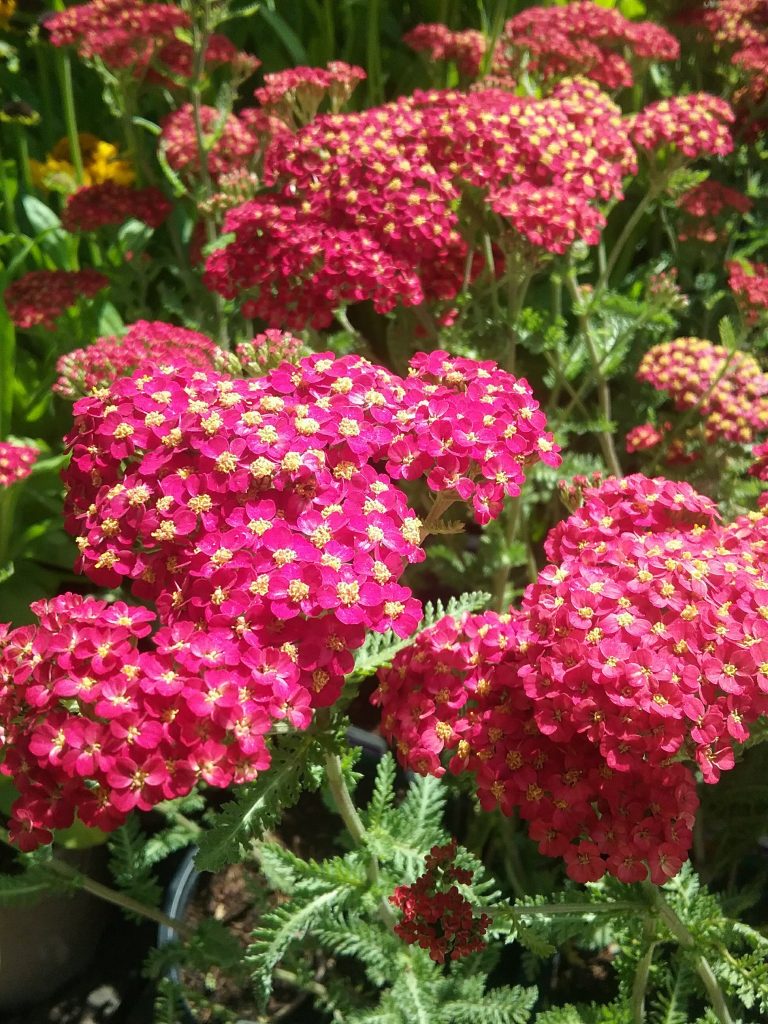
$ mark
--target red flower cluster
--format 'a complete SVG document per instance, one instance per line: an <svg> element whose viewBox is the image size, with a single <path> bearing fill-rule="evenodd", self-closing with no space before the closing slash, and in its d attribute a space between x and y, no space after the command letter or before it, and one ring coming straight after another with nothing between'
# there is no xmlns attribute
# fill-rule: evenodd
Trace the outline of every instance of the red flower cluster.
<svg viewBox="0 0 768 1024"><path fill-rule="evenodd" d="M55 328L55 320L83 297L90 298L109 285L109 279L103 274L90 268L78 271L50 270L30 271L14 282L4 291L4 298L9 316L16 326L26 329L40 325L50 329Z"/></svg>
<svg viewBox="0 0 768 1024"><path fill-rule="evenodd" d="M651 22L630 23L616 9L608 9L588 0L578 0L561 7L530 7L507 21L494 60L494 72L518 80L523 68L547 84L567 76L584 75L612 90L633 85L633 68L624 55L628 52L637 60L676 60L680 51L679 42L659 25Z"/></svg>
<svg viewBox="0 0 768 1024"><path fill-rule="evenodd" d="M210 174L215 178L227 173L254 155L260 147L260 137L236 114L223 116L216 108L203 105L200 111L202 128L207 142L212 143L207 153L207 165ZM169 164L175 171L190 175L200 174L200 155L192 105L188 103L166 116L162 123L160 144Z"/></svg>
<svg viewBox="0 0 768 1024"><path fill-rule="evenodd" d="M500 90L420 93L362 113L319 117L295 134L276 137L265 159L265 177L275 189L229 212L223 228L236 238L210 255L205 269L208 286L229 298L245 297L243 313L294 329L327 326L340 305L369 298L378 312L388 312L397 306L452 299L461 288L467 261L467 246L459 231L458 209L465 183L501 194L508 188L545 189L557 227L545 232L521 214L517 221L531 239L537 234L559 248L581 232L591 239L600 216L587 203L621 196L622 175L634 167L634 157L618 107L588 82L567 82L547 100L522 99Z"/></svg>
<svg viewBox="0 0 768 1024"><path fill-rule="evenodd" d="M749 469L750 475L754 476L763 481L768 481L768 440L762 443L753 447L752 454L755 461Z"/></svg>
<svg viewBox="0 0 768 1024"><path fill-rule="evenodd" d="M68 197L62 216L62 222L67 231L78 232L95 231L102 227L120 225L132 218L142 221L151 227L158 228L171 213L171 204L161 191L154 187L136 189L119 185L114 182L82 187Z"/></svg>
<svg viewBox="0 0 768 1024"><path fill-rule="evenodd" d="M403 911L403 918L394 928L395 933L409 944L417 944L423 949L428 949L431 960L443 964L447 958L454 960L485 948L483 937L491 921L485 913L475 916L471 902L461 894L455 883L470 885L474 872L457 867L454 863L457 851L456 840L442 846L434 846L425 860L425 871L413 884L398 886L389 901Z"/></svg>
<svg viewBox="0 0 768 1024"><path fill-rule="evenodd" d="M2 725L3 773L12 777L21 794L12 808L9 835L25 851L50 841L52 829L70 827L76 814L82 822L108 831L120 825L133 808L147 810L160 801L186 795L199 780L218 787L251 780L270 763L264 737L276 718L303 729L311 718L306 692L297 683L298 669L284 653L254 649L238 650L224 632L189 637L173 629L160 629L147 652L138 652L138 641L148 636L155 614L142 608L66 594L31 605L41 624L10 630L4 627L0 639L0 721Z"/></svg>
<svg viewBox="0 0 768 1024"><path fill-rule="evenodd" d="M432 61L444 60L455 62L461 75L473 80L479 72L487 46L486 40L482 33L476 30L453 31L443 24L437 23L425 23L416 26L403 36L403 42L416 52L427 54Z"/></svg>
<svg viewBox="0 0 768 1024"><path fill-rule="evenodd" d="M8 487L29 475L40 454L37 448L6 441L0 441L0 487Z"/></svg>
<svg viewBox="0 0 768 1024"><path fill-rule="evenodd" d="M690 240L713 242L725 240L725 221L733 211L743 215L752 209L752 201L742 193L712 180L707 180L682 194L676 205L684 212L685 216L679 230L679 236L682 241Z"/></svg>
<svg viewBox="0 0 768 1024"><path fill-rule="evenodd" d="M735 116L732 109L726 101L707 93L700 92L688 95L674 97L651 103L641 111L629 118L631 138L639 148L650 151L657 151L668 146L674 147L677 152L692 160L704 156L725 156L733 150L733 141L728 126L733 123Z"/></svg>
<svg viewBox="0 0 768 1024"><path fill-rule="evenodd" d="M189 16L176 5L167 3L146 3L142 0L91 0L91 2L72 7L51 16L45 21L54 46L74 45L81 57L88 59L98 58L111 68L147 67L156 47L174 40L177 29L190 28Z"/></svg>
<svg viewBox="0 0 768 1024"><path fill-rule="evenodd" d="M637 373L637 378L670 395L678 412L697 407L704 420L707 440L720 439L749 444L757 433L768 429L768 379L753 356L739 350L731 352L706 340L697 338L679 338L653 347L644 355Z"/></svg>
<svg viewBox="0 0 768 1024"><path fill-rule="evenodd" d="M160 367L167 372L182 365L202 369L211 369L220 350L212 340L197 332L159 321L139 321L131 325L122 337L102 337L84 349L78 349L61 356L56 367L59 377L53 388L54 392L71 399L106 391L117 378L131 375L144 366Z"/></svg>
<svg viewBox="0 0 768 1024"><path fill-rule="evenodd" d="M658 427L651 423L642 424L631 429L627 434L625 440L626 451L631 454L651 450L663 443L665 438L672 430L672 424L668 421ZM675 438L667 445L667 449L664 454L664 463L668 465L678 465L698 461L699 455L694 449L688 449L686 442L689 439L685 436L681 438Z"/></svg>
<svg viewBox="0 0 768 1024"><path fill-rule="evenodd" d="M186 83L193 75L193 49L187 42L178 38L172 38L161 45L153 57L153 65L146 70L146 81L167 88L173 88ZM212 33L207 42L204 61L206 71L210 71L219 66L227 65L236 78L243 79L252 74L262 63L258 58L238 50L234 44L225 36Z"/></svg>
<svg viewBox="0 0 768 1024"><path fill-rule="evenodd" d="M348 100L358 83L368 77L362 68L339 61L332 61L324 68L300 66L265 75L263 86L255 90L254 95L262 106L288 123L304 124L315 116L323 99L328 96L332 113L337 113Z"/></svg>
<svg viewBox="0 0 768 1024"><path fill-rule="evenodd" d="M729 286L736 297L737 301L748 324L755 325L765 316L765 312L768 308L768 264L752 263L742 260L729 262L725 265L729 275Z"/></svg>
<svg viewBox="0 0 768 1024"><path fill-rule="evenodd" d="M726 528L717 525L715 504L686 485L636 476L584 489L585 505L550 534L545 550L552 562L525 593L520 614L467 616L459 623L447 617L420 637L383 672L375 700L382 705L384 733L395 741L401 760L416 771L442 773L440 754L450 752L450 771L474 771L482 806L509 814L518 809L543 854L564 857L569 875L577 881L595 880L607 871L626 883L647 877L659 884L676 873L688 852L697 800L692 770L678 759L682 754L695 762L707 783L734 765L733 743L747 739L747 725L768 709L768 577L760 567L768 536L768 520L759 512Z"/></svg>

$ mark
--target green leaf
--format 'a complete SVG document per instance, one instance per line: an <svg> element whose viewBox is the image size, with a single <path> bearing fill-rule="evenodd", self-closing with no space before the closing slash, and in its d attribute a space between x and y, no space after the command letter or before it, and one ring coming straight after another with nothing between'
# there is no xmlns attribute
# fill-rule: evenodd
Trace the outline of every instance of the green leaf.
<svg viewBox="0 0 768 1024"><path fill-rule="evenodd" d="M245 852L251 841L260 837L263 831L276 823L286 808L292 806L299 797L303 781L308 778L309 768L321 759L319 752L313 749L315 738L307 733L286 737L274 745L271 765L254 783L237 787L234 799L227 803L216 817L211 828L201 835L196 863L199 870L217 871L228 864L237 862Z"/></svg>
<svg viewBox="0 0 768 1024"><path fill-rule="evenodd" d="M306 50L299 37L285 20L273 10L262 7L259 12L261 17L273 31L285 48L295 64L303 65L308 62Z"/></svg>
<svg viewBox="0 0 768 1024"><path fill-rule="evenodd" d="M490 990L482 995L481 1001L460 1001L448 1002L443 1011L444 1019L451 1024L527 1024L538 994L536 988L504 987Z"/></svg>
<svg viewBox="0 0 768 1024"><path fill-rule="evenodd" d="M67 262L66 245L68 236L62 227L61 221L54 211L34 195L24 195L21 199L22 207L39 244L44 249L48 250L56 259L58 264L62 265Z"/></svg>
<svg viewBox="0 0 768 1024"><path fill-rule="evenodd" d="M355 667L351 675L351 681L358 681L371 675L390 662L398 652L411 645L419 634L447 615L459 617L465 613L477 611L485 606L490 599L490 595L483 592L472 592L450 599L445 605L439 600L434 604L430 602L425 606L424 616L417 632L403 639L390 630L383 634L370 633L356 655Z"/></svg>

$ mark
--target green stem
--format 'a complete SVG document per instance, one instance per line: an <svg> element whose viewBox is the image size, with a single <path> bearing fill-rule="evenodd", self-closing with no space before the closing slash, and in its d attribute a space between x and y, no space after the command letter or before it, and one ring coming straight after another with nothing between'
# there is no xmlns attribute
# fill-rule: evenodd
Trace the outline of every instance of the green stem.
<svg viewBox="0 0 768 1024"><path fill-rule="evenodd" d="M602 291L608 284L615 267L635 229L650 206L655 200L662 189L658 186L649 188L625 223L620 234L607 257L596 287L596 292Z"/></svg>
<svg viewBox="0 0 768 1024"><path fill-rule="evenodd" d="M46 862L46 867L84 891L106 902L165 926L184 938L188 938L194 932L188 925L156 908L143 903L126 894L111 888L89 877L63 861L54 857ZM8 840L7 833L4 829L0 831L0 840L16 852L17 848Z"/></svg>
<svg viewBox="0 0 768 1024"><path fill-rule="evenodd" d="M615 901L608 903L598 903L594 904L574 903L529 905L531 906L519 905L510 907L484 908L486 913L496 922L508 917L514 920L520 917L541 916L552 916L598 914L613 914L633 912L637 914L637 904L627 901Z"/></svg>
<svg viewBox="0 0 768 1024"><path fill-rule="evenodd" d="M650 883L642 883L651 896L651 902L670 932L684 949L694 954L694 966L703 983L709 999L720 1024L734 1024L728 1008L724 995L707 959L701 954L696 953L697 945L695 938L665 899L660 889Z"/></svg>
<svg viewBox="0 0 768 1024"><path fill-rule="evenodd" d="M501 552L503 563L494 575L492 590L493 596L492 607L499 612L504 612L506 590L510 571L509 548L516 539L522 516L522 497L512 499L505 511L504 520L502 526L504 533L505 550Z"/></svg>
<svg viewBox="0 0 768 1024"><path fill-rule="evenodd" d="M11 187L11 183L7 175L4 155L0 146L0 186L2 189L3 213L6 229L9 234L18 234L18 227L16 216L14 197Z"/></svg>
<svg viewBox="0 0 768 1024"><path fill-rule="evenodd" d="M454 492L450 491L438 492L434 500L433 504L422 524L420 532L420 543L423 543L426 538L438 527L441 520L448 508L458 500Z"/></svg>
<svg viewBox="0 0 768 1024"><path fill-rule="evenodd" d="M73 86L71 65L68 54L57 48L54 56L60 83L67 137L70 151L70 158L74 168L77 185L82 186L85 182L85 175L82 154L79 140Z"/></svg>
<svg viewBox="0 0 768 1024"><path fill-rule="evenodd" d="M335 805L355 845L367 851L367 873L371 886L376 887L381 883L381 877L378 859L367 848L367 836L365 827L356 808L343 775L340 757L335 754L328 754L325 762L328 785ZM397 922L397 918L386 898L382 897L379 902L379 915L385 925L391 930Z"/></svg>
<svg viewBox="0 0 768 1024"><path fill-rule="evenodd" d="M511 272L508 265L506 277L507 303L507 320L510 343L504 368L511 373L515 373L517 344L519 339L517 328L517 321L524 304L529 287L535 271L529 270L519 277Z"/></svg>
<svg viewBox="0 0 768 1024"><path fill-rule="evenodd" d="M566 283L572 298L575 312L588 350L597 388L599 409L606 423L611 420L612 412L611 396L607 379L603 373L601 361L594 340L588 316L584 310L574 272L571 270L566 276ZM606 463L611 473L620 479L623 474L610 430L602 429L598 434Z"/></svg>
<svg viewBox="0 0 768 1024"><path fill-rule="evenodd" d="M490 279L490 291L491 303L494 316L497 322L500 322L502 318L496 269L493 255L491 235L486 231L483 236L483 252Z"/></svg>
<svg viewBox="0 0 768 1024"><path fill-rule="evenodd" d="M645 1001L650 971L657 942L650 942L645 952L638 963L634 978L630 1001L630 1008L633 1024L645 1024Z"/></svg>
<svg viewBox="0 0 768 1024"><path fill-rule="evenodd" d="M20 179L23 183L25 192L30 195L33 191L33 185L31 177L28 143L25 127L19 125L15 125L15 131L18 153L20 173L19 174Z"/></svg>

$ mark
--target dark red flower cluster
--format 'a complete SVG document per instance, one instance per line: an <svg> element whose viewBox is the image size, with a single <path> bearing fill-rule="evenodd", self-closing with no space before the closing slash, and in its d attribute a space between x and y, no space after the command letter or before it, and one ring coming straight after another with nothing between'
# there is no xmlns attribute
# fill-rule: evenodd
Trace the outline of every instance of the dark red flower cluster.
<svg viewBox="0 0 768 1024"><path fill-rule="evenodd" d="M174 88L186 83L193 75L193 49L191 45L178 37L169 40L161 45L153 56L153 63L146 71L146 81L167 88ZM205 70L209 72L220 66L227 65L235 78L244 79L253 73L262 64L258 58L238 50L236 46L225 36L215 33L210 36L207 42L204 60Z"/></svg>
<svg viewBox="0 0 768 1024"><path fill-rule="evenodd" d="M629 118L631 138L637 146L644 150L655 152L670 146L678 153L692 160L704 156L725 156L733 150L733 140L728 126L733 123L735 116L729 104L720 98L707 93L700 92L687 95L674 97L651 103L641 111Z"/></svg>
<svg viewBox="0 0 768 1024"><path fill-rule="evenodd" d="M236 114L222 115L216 108L203 105L200 110L201 120L207 151L207 166L210 173L215 179L248 161L260 148L260 137ZM171 168L178 172L189 175L200 174L201 161L192 104L187 103L166 116L162 123L160 145Z"/></svg>
<svg viewBox="0 0 768 1024"><path fill-rule="evenodd" d="M461 75L473 80L479 72L487 46L487 41L481 32L474 30L453 31L443 24L437 23L424 23L416 26L403 36L403 42L416 52L427 54L432 61L450 61L455 63Z"/></svg>
<svg viewBox="0 0 768 1024"><path fill-rule="evenodd" d="M2 631L0 638L0 721L2 725L2 773L12 777L20 795L12 807L9 835L25 851L51 841L51 829L70 827L76 814L83 823L108 831L120 825L132 809L148 810L158 802L187 794L199 780L218 787L251 780L270 763L264 737L274 720L282 720L304 729L311 717L306 691L297 684L298 669L285 654L251 648L238 651L223 631L189 638L168 627L157 632L148 651L139 653L137 642L149 634L155 615L147 609L67 594L31 605L41 624Z"/></svg>
<svg viewBox="0 0 768 1024"><path fill-rule="evenodd" d="M505 189L544 189L554 226L545 231L527 213L516 218L528 241L538 236L560 251L570 237L593 237L601 216L587 205L622 195L622 176L634 168L634 156L619 109L590 82L563 82L548 100L523 99L492 88L471 93L431 91L355 114L320 116L295 134L275 138L265 160L265 178L275 189L229 212L223 228L236 238L210 255L206 267L206 284L230 299L244 297L243 313L292 329L328 326L338 306L369 298L380 313L399 306L451 300L461 288L467 265L467 246L459 230L458 210L466 184L503 195Z"/></svg>
<svg viewBox="0 0 768 1024"><path fill-rule="evenodd" d="M756 263L741 260L727 262L726 267L729 277L729 285L748 324L755 325L765 316L765 312L768 308L768 264Z"/></svg>
<svg viewBox="0 0 768 1024"><path fill-rule="evenodd" d="M121 225L133 217L156 229L164 222L171 212L171 203L157 187L137 189L119 185L114 182L100 184L82 187L68 197L62 216L62 222L67 231L78 232L95 231L103 227Z"/></svg>
<svg viewBox="0 0 768 1024"><path fill-rule="evenodd" d="M46 21L52 44L56 46L74 45L81 57L88 59L98 58L111 68L146 67L157 47L174 40L177 29L190 28L189 16L173 3L146 3L142 0L92 0L88 3L78 5L52 15Z"/></svg>
<svg viewBox="0 0 768 1024"><path fill-rule="evenodd" d="M521 613L500 616L493 613L441 620L383 671L375 700L381 704L384 734L395 741L401 761L418 772L442 773L441 754L450 753L449 770L474 772L482 806L509 814L517 809L543 854L564 857L568 874L577 881L596 880L607 871L626 883L649 878L659 884L676 873L687 855L697 802L694 773L680 758L693 762L709 784L734 765L733 745L748 738L748 726L768 709L768 579L764 567L768 520L761 512L720 527L714 503L685 484L636 476L583 489L585 505L550 533L545 550L551 561L525 593Z"/></svg>
<svg viewBox="0 0 768 1024"><path fill-rule="evenodd" d="M692 240L710 242L725 240L726 222L734 211L742 215L749 212L753 205L751 200L741 192L723 185L718 182L708 179L683 194L676 204L685 214L678 232L681 241Z"/></svg>
<svg viewBox="0 0 768 1024"><path fill-rule="evenodd" d="M0 441L0 487L8 487L14 483L27 477L30 473L34 464L39 457L40 453L38 449L33 447L6 441Z"/></svg>
<svg viewBox="0 0 768 1024"><path fill-rule="evenodd" d="M409 944L416 944L429 951L431 960L442 964L447 959L455 960L485 948L484 936L491 921L486 914L475 915L472 904L459 890L456 883L468 885L472 882L473 872L456 866L457 843L453 840L442 846L434 846L425 859L425 870L413 884L398 886L389 901L403 911L403 918L394 928L395 933Z"/></svg>
<svg viewBox="0 0 768 1024"><path fill-rule="evenodd" d="M614 9L609 9L588 0L578 0L561 7L530 7L507 21L494 58L494 73L518 80L523 70L546 84L574 75L583 75L613 90L633 85L633 68L626 57L627 53L637 62L641 60L676 60L680 51L679 42L662 27L652 22L630 22Z"/></svg>
<svg viewBox="0 0 768 1024"><path fill-rule="evenodd" d="M50 270L37 270L29 272L11 284L4 292L4 299L9 316L16 326L26 329L40 325L51 329L55 328L55 320L83 297L90 298L109 285L109 279L103 274L89 268L78 271Z"/></svg>
<svg viewBox="0 0 768 1024"><path fill-rule="evenodd" d="M56 367L59 377L53 388L54 392L71 399L106 391L117 378L131 375L143 367L160 368L168 372L182 365L202 369L211 369L220 350L210 338L197 332L160 321L138 321L129 327L122 337L109 336L100 338L85 348L72 351L61 356Z"/></svg>
<svg viewBox="0 0 768 1024"><path fill-rule="evenodd" d="M672 424L668 421L659 426L649 423L639 425L631 429L627 434L625 440L626 451L631 454L652 450L662 444L672 430ZM663 460L666 465L679 465L697 461L701 455L696 451L695 440L684 433L684 437L674 438L668 443ZM689 440L694 443L689 446Z"/></svg>
<svg viewBox="0 0 768 1024"><path fill-rule="evenodd" d="M323 100L327 95L332 113L337 113L348 100L358 83L368 77L362 68L339 61L334 61L327 64L325 68L300 66L265 75L263 86L255 90L255 96L263 108L291 124L305 124L315 116Z"/></svg>
<svg viewBox="0 0 768 1024"><path fill-rule="evenodd" d="M650 384L658 390L667 392L679 412L696 408L703 419L708 440L722 439L743 443L751 443L756 433L768 429L768 379L753 356L740 350L731 351L700 338L679 338L653 347L644 355L637 372L637 378Z"/></svg>

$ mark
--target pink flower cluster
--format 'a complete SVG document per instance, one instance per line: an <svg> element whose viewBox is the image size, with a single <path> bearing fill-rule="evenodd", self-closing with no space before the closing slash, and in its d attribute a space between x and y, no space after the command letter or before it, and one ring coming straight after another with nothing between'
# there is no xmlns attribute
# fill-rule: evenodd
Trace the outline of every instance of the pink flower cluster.
<svg viewBox="0 0 768 1024"><path fill-rule="evenodd" d="M55 326L55 320L83 297L90 298L109 285L109 279L100 272L89 268L78 271L50 270L30 271L7 287L4 293L4 299L9 316L16 326L25 329L42 326L52 330Z"/></svg>
<svg viewBox="0 0 768 1024"><path fill-rule="evenodd" d="M728 103L720 98L707 93L700 92L658 101L650 104L637 114L630 116L630 132L633 142L641 149L654 152L670 146L678 153L692 160L705 156L727 156L733 149L733 140L728 126L734 122L735 115Z"/></svg>
<svg viewBox="0 0 768 1024"><path fill-rule="evenodd" d="M668 61L677 59L680 49L678 41L662 27L652 22L630 22L614 9L608 9L588 0L578 0L561 7L530 7L507 21L494 58L494 72L517 81L524 69L546 84L571 75L584 75L612 90L633 85L633 68L624 55L628 52L636 62L653 60Z"/></svg>
<svg viewBox="0 0 768 1024"><path fill-rule="evenodd" d="M6 441L0 441L0 487L5 488L27 477L31 471L40 454L38 448Z"/></svg>
<svg viewBox="0 0 768 1024"><path fill-rule="evenodd" d="M166 371L181 366L211 369L220 350L210 338L197 332L160 321L137 321L120 337L109 336L99 338L89 346L69 352L59 358L56 368L59 377L52 390L66 398L74 399L91 394L107 391L116 378L131 375L142 367L160 367Z"/></svg>
<svg viewBox="0 0 768 1024"><path fill-rule="evenodd" d="M726 267L729 276L728 283L748 324L755 325L765 316L765 312L768 308L768 264L752 263L744 260L734 261L727 262Z"/></svg>
<svg viewBox="0 0 768 1024"><path fill-rule="evenodd" d="M590 82L563 82L547 100L522 99L501 90L485 89L470 93L436 91L420 93L362 113L320 116L296 133L275 137L265 159L265 179L275 189L229 211L223 229L236 238L210 255L206 265L206 284L229 299L244 297L243 313L294 329L328 326L340 305L367 299L383 314L399 306L451 300L460 290L466 269L467 251L457 212L466 184L504 196L507 189L543 190L554 226L545 231L529 211L514 215L528 247L535 236L560 251L570 238L593 238L601 217L589 204L622 195L622 176L635 168L635 159L619 109Z"/></svg>
<svg viewBox="0 0 768 1024"><path fill-rule="evenodd" d="M644 356L637 372L637 378L648 383L658 390L667 392L679 412L696 408L704 420L707 440L721 439L749 444L757 433L768 429L768 379L753 356L743 351L731 351L700 338L679 338L652 347Z"/></svg>
<svg viewBox="0 0 768 1024"><path fill-rule="evenodd" d="M362 68L339 61L332 61L324 68L299 66L264 75L264 86L255 90L254 95L265 110L276 115L290 124L304 124L314 117L323 99L328 96L332 113L337 113L350 97L357 84L366 78L366 73Z"/></svg>
<svg viewBox="0 0 768 1024"><path fill-rule="evenodd" d="M68 197L62 216L62 223L67 230L73 232L95 231L103 227L121 225L132 218L142 221L151 227L157 228L166 220L171 211L171 204L161 191L154 187L136 189L119 185L110 181L100 184L82 187Z"/></svg>
<svg viewBox="0 0 768 1024"><path fill-rule="evenodd" d="M734 212L744 215L752 209L752 201L742 193L713 180L709 179L682 194L676 205L684 212L684 217L678 233L681 241L692 240L707 242L716 242L725 240L726 219Z"/></svg>
<svg viewBox="0 0 768 1024"><path fill-rule="evenodd" d="M599 244L601 230L605 225L605 217L599 210L592 206L584 196L557 185L538 187L525 182L505 189L493 190L489 193L488 201L492 210L507 220L517 233L536 247L552 253L564 254L577 239L589 245Z"/></svg>
<svg viewBox="0 0 768 1024"><path fill-rule="evenodd" d="M147 650L137 648L148 637L155 614L142 608L67 594L31 605L41 624L2 631L0 638L0 720L2 724L3 773L12 777L20 795L13 806L9 835L25 851L51 841L51 830L71 826L76 814L83 823L109 831L121 824L132 809L148 810L160 801L186 795L199 780L220 787L253 779L270 761L264 738L274 720L283 720L299 728L307 727L311 714L306 693L297 683L298 669L285 654L244 645L236 646L223 630L193 637L171 627L158 630Z"/></svg>
<svg viewBox="0 0 768 1024"><path fill-rule="evenodd" d="M663 443L672 430L672 424L668 420L658 427L651 423L641 424L631 429L627 434L625 440L626 451L630 454L652 450ZM695 437L691 438L687 434L682 437L673 438L668 442L664 455L664 464L669 465L679 465L696 461L700 457L695 448ZM693 441L693 447L688 447L688 441Z"/></svg>
<svg viewBox="0 0 768 1024"><path fill-rule="evenodd" d="M763 481L768 481L768 441L765 441L760 444L754 446L752 450L752 455L755 461L749 469L750 475L754 476Z"/></svg>
<svg viewBox="0 0 768 1024"><path fill-rule="evenodd" d="M260 138L237 114L222 115L216 108L203 105L200 111L201 122L207 148L207 165L209 173L215 178L228 173L240 164L249 160L260 148ZM186 103L166 116L162 123L160 145L171 168L178 172L189 175L200 174L201 162L192 104Z"/></svg>
<svg viewBox="0 0 768 1024"><path fill-rule="evenodd" d="M315 708L335 701L368 629L412 634L422 613L419 604L399 581L406 564L423 559L422 539L430 530L411 510L394 480L412 478L415 459L433 489L471 498L485 513L495 492L518 493L523 466L541 454L556 463L558 456L527 385L491 365L433 353L416 358L406 381L357 357L314 355L247 381L184 367L163 369L153 364L77 402L67 482L67 527L77 535L81 568L97 585L129 584L136 596L154 604L161 628L149 639L154 612L67 595L34 606L41 625L3 632L0 647L0 708L5 772L13 774L22 794L13 811L12 833L26 850L50 839L50 830L69 825L75 812L87 823L111 829L129 812L187 792L199 778L216 787L250 779L269 764L264 737L276 720L305 729Z"/></svg>
<svg viewBox="0 0 768 1024"><path fill-rule="evenodd" d="M658 884L675 874L688 853L697 801L693 771L681 758L693 761L709 784L734 765L733 744L748 739L748 725L768 710L768 578L762 565L768 536L768 522L761 512L720 527L714 504L685 484L636 476L583 489L585 505L550 533L545 549L551 561L524 595L521 612L499 616L493 613L441 620L382 672L375 700L382 706L383 732L395 742L402 762L421 773L443 773L442 755L450 754L449 770L474 772L482 806L509 814L517 809L543 854L564 858L568 874L577 881L596 880L607 871L626 883L649 877Z"/></svg>
<svg viewBox="0 0 768 1024"><path fill-rule="evenodd" d="M443 24L437 23L424 23L416 26L403 36L403 42L416 52L427 54L432 61L453 61L462 75L469 79L473 79L478 75L487 46L486 40L482 33L476 30L453 31Z"/></svg>
<svg viewBox="0 0 768 1024"><path fill-rule="evenodd" d="M430 958L437 963L444 963L446 959L455 960L485 948L484 935L491 922L486 914L475 915L471 902L460 892L455 883L470 885L474 873L456 866L457 843L453 840L442 846L434 846L425 859L425 869L413 885L403 885L396 888L389 901L403 911L403 919L394 926L394 932L408 944L416 944L429 951Z"/></svg>

